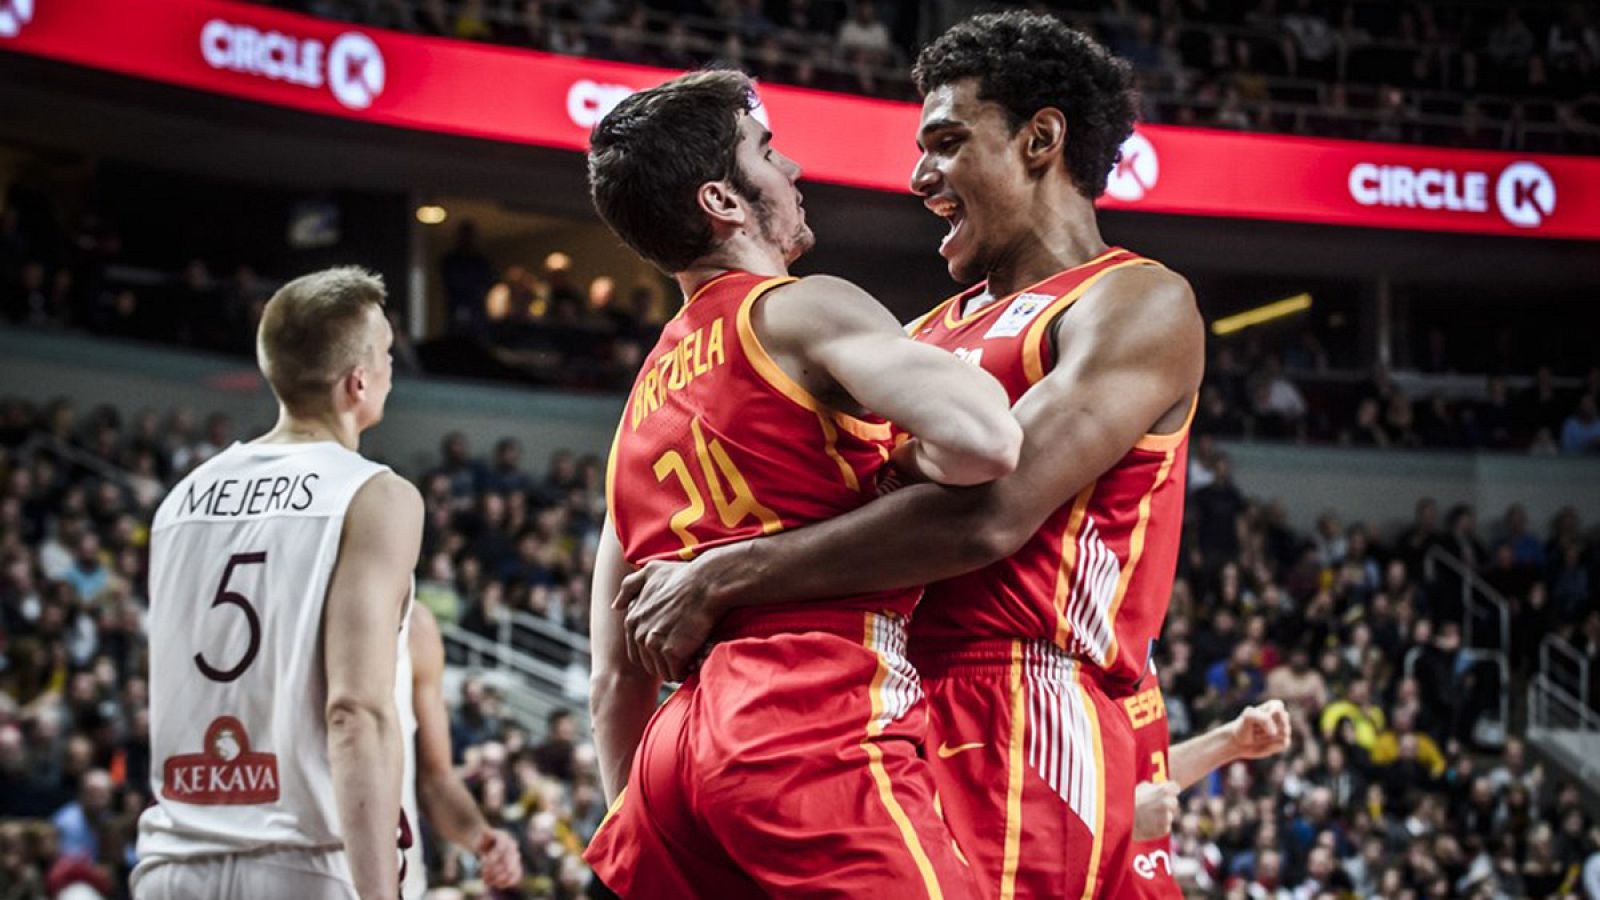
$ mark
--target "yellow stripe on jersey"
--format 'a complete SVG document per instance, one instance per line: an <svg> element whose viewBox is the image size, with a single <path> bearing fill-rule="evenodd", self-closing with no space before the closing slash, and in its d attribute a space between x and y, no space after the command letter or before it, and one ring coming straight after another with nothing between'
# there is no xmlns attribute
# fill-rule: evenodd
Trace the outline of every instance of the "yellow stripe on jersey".
<svg viewBox="0 0 1600 900"><path fill-rule="evenodd" d="M1007 773L1007 796L1004 851L1000 887L1000 900L1014 900L1019 863L1022 820L1021 801L1024 783L1023 748L1027 715L1026 695L1023 683L1023 642L1015 639L1012 643L1009 683L1012 703L1009 754Z"/></svg>
<svg viewBox="0 0 1600 900"><path fill-rule="evenodd" d="M1135 449L1157 452L1162 452L1175 449L1187 436L1198 409L1198 394L1194 394L1184 422L1176 431L1165 434L1147 433L1134 445Z"/></svg>
<svg viewBox="0 0 1600 900"><path fill-rule="evenodd" d="M780 394L805 409L830 416L837 425L852 434L888 437L890 427L885 424L868 422L832 409L819 400L781 368L764 347L755 333L751 319L754 303L771 290L798 280L792 277L781 277L766 280L756 285L741 302L737 315L737 332L745 356L760 378Z"/></svg>
<svg viewBox="0 0 1600 900"><path fill-rule="evenodd" d="M932 865L909 818L893 793L892 781L883 762L883 751L874 740L885 729L884 712L887 705L884 695L884 686L890 674L888 664L881 652L878 630L883 617L873 612L866 612L865 617L865 633L864 644L877 658L877 670L870 687L871 715L861 744L869 758L869 769L876 784L880 800L901 833L902 838L913 858L922 877L929 900L943 900L942 889Z"/></svg>
<svg viewBox="0 0 1600 900"><path fill-rule="evenodd" d="M837 430L826 413L819 410L817 416L823 437L825 454L837 464L844 484L851 490L860 491L859 481L855 472L848 462L838 451L836 446L838 434Z"/></svg>
<svg viewBox="0 0 1600 900"><path fill-rule="evenodd" d="M1089 723L1092 736L1092 750L1095 763L1095 787L1097 792L1096 813L1091 836L1091 849L1081 900L1091 900L1096 896L1098 884L1098 871L1104 842L1106 790L1106 769L1098 708L1080 678L1076 678L1074 687L1080 692Z"/></svg>
<svg viewBox="0 0 1600 900"><path fill-rule="evenodd" d="M1109 265L1089 276L1067 293L1056 299L1035 320L1026 333L1022 348L1025 374L1030 384L1036 383L1044 376L1043 351L1049 329L1064 311L1078 300L1103 277L1118 270L1132 266L1160 264L1141 257L1136 257Z"/></svg>
<svg viewBox="0 0 1600 900"><path fill-rule="evenodd" d="M1142 557L1154 494L1166 480L1173 466L1176 456L1175 450L1168 450L1150 487L1141 499L1138 508L1138 520L1131 537L1128 560L1122 571L1115 595L1108 614L1108 621L1111 625L1111 642L1103 667L1109 670L1119 654L1120 644L1115 629L1116 616L1125 598L1129 585L1137 570Z"/></svg>

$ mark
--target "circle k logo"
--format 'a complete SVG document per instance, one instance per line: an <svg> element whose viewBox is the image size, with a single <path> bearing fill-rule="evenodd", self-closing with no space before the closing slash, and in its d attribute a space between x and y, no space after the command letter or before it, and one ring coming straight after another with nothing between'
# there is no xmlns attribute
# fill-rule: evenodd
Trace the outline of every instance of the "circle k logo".
<svg viewBox="0 0 1600 900"><path fill-rule="evenodd" d="M344 106L354 109L366 109L384 89L386 72L383 56L375 43L366 35L356 32L347 32L336 38L332 44L328 56L328 84L336 99Z"/></svg>
<svg viewBox="0 0 1600 900"><path fill-rule="evenodd" d="M1496 184L1495 198L1501 215L1514 226L1525 228L1537 227L1554 212L1556 203L1556 188L1553 177L1541 166L1531 161L1521 161L1510 164L1500 175Z"/></svg>
<svg viewBox="0 0 1600 900"><path fill-rule="evenodd" d="M620 103L639 89L625 85L600 83L589 79L581 79L574 82L569 89L566 99L566 110L571 122L578 127L587 131L591 130ZM764 126L770 128L766 107L758 99L755 108L751 110L751 115Z"/></svg>
<svg viewBox="0 0 1600 900"><path fill-rule="evenodd" d="M9 38L16 37L24 26L32 20L34 12L34 0L0 0L0 38Z"/></svg>
<svg viewBox="0 0 1600 900"><path fill-rule="evenodd" d="M1155 186L1159 178L1159 162L1155 149L1149 140L1135 131L1121 146L1119 159L1109 175L1106 189L1107 193L1115 199L1127 202L1135 202L1144 198Z"/></svg>

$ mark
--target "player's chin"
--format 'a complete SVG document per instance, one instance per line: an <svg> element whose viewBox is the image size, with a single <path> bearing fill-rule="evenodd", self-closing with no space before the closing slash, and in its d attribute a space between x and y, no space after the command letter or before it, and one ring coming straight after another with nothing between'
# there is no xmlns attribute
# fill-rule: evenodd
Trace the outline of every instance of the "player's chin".
<svg viewBox="0 0 1600 900"><path fill-rule="evenodd" d="M984 277L983 267L979 264L974 255L968 253L946 254L942 249L940 254L946 257L947 269L953 281L963 285L976 283Z"/></svg>

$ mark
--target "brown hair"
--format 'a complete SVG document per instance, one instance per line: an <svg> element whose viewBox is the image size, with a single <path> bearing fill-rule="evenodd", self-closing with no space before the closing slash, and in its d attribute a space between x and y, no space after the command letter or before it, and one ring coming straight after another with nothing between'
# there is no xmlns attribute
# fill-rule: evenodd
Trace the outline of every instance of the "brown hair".
<svg viewBox="0 0 1600 900"><path fill-rule="evenodd" d="M629 95L601 120L592 133L588 167L592 200L599 215L630 248L668 273L680 272L713 250L711 224L698 206L697 193L702 184L725 179L751 202L759 201L759 192L746 181L736 162L740 115L754 109L756 100L751 82L743 73L730 70L706 70L683 75L659 86Z"/></svg>
<svg viewBox="0 0 1600 900"><path fill-rule="evenodd" d="M335 382L366 359L372 351L365 334L368 307L384 307L387 293L381 276L359 267L350 266L327 269L296 278L277 291L266 305L257 336L258 365L281 403L294 409L317 401Z"/></svg>

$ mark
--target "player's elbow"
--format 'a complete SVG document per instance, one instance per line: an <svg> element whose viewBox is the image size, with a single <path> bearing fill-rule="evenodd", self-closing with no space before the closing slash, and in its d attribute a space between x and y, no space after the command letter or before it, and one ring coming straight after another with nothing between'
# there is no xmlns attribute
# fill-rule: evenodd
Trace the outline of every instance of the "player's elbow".
<svg viewBox="0 0 1600 900"><path fill-rule="evenodd" d="M977 569L1010 557L1019 551L1032 533L1013 512L1009 511L997 491L990 488L980 488L951 494L962 502L946 516L957 539L952 551L966 570Z"/></svg>
<svg viewBox="0 0 1600 900"><path fill-rule="evenodd" d="M335 693L329 700L325 708L325 721L330 737L339 744L375 735L382 735L394 730L397 718L392 697L367 697L352 693Z"/></svg>
<svg viewBox="0 0 1600 900"><path fill-rule="evenodd" d="M1022 428L1008 412L992 420L974 421L946 443L943 449L946 457L941 466L943 483L958 486L983 484L1007 476L1016 469L1020 456L1023 438Z"/></svg>

